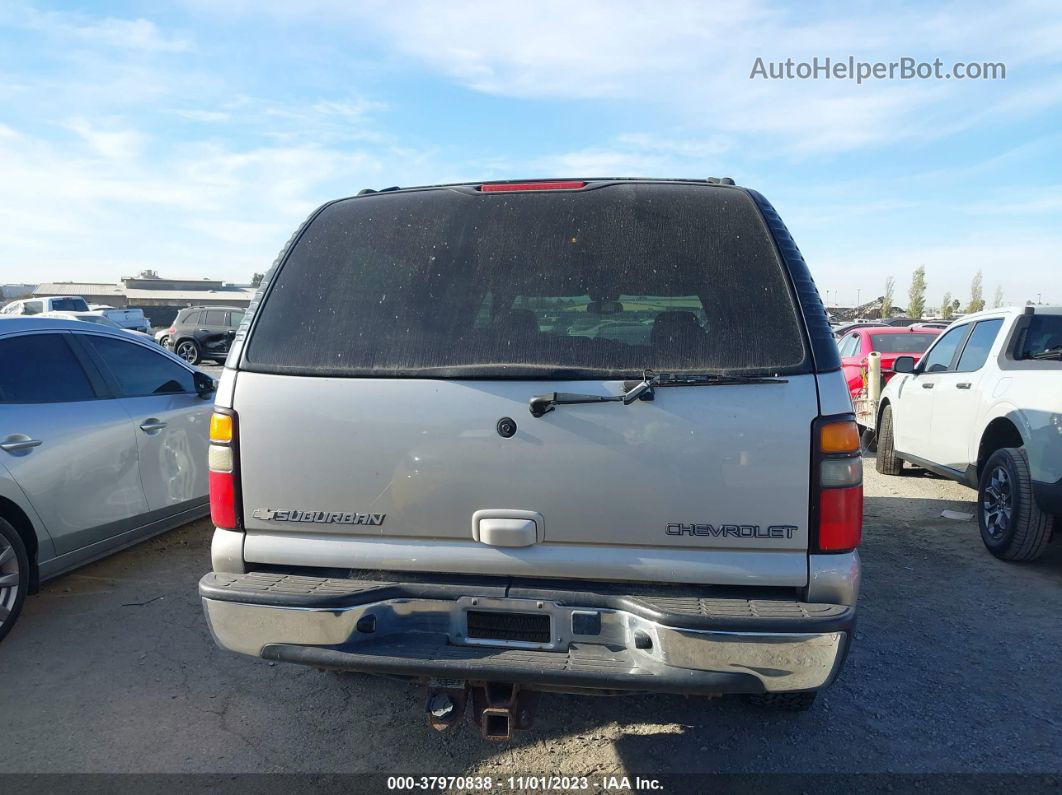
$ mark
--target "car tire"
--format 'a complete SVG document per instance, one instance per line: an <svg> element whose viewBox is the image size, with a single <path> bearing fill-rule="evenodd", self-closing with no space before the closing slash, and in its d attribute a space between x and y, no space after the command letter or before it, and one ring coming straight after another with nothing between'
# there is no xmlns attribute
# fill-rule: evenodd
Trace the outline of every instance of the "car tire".
<svg viewBox="0 0 1062 795"><path fill-rule="evenodd" d="M978 487L978 524L984 544L993 555L1003 560L1016 561L1034 560L1043 554L1050 539L1054 521L1053 517L1040 509L1035 500L1027 455L1023 448L1001 448L990 456L982 469Z"/></svg>
<svg viewBox="0 0 1062 795"><path fill-rule="evenodd" d="M27 591L30 578L30 563L24 542L15 528L4 519L0 517L0 641L11 630L21 611Z"/></svg>
<svg viewBox="0 0 1062 795"><path fill-rule="evenodd" d="M169 335L164 335L158 341L160 346L167 349L169 342Z"/></svg>
<svg viewBox="0 0 1062 795"><path fill-rule="evenodd" d="M876 460L875 464L877 472L888 475L899 475L903 468L903 460L897 457L894 452L893 419L891 405L887 405L883 410L878 427L877 440Z"/></svg>
<svg viewBox="0 0 1062 795"><path fill-rule="evenodd" d="M877 444L875 430L866 427L862 428L860 441L863 452L872 453L876 451Z"/></svg>
<svg viewBox="0 0 1062 795"><path fill-rule="evenodd" d="M192 339L183 339L176 344L174 348L174 352L188 363L193 366L198 364L201 359L201 352L198 344Z"/></svg>
<svg viewBox="0 0 1062 795"><path fill-rule="evenodd" d="M800 691L800 692L752 694L745 697L747 703L753 706L777 711L794 712L801 712L809 710L815 701L819 691Z"/></svg>

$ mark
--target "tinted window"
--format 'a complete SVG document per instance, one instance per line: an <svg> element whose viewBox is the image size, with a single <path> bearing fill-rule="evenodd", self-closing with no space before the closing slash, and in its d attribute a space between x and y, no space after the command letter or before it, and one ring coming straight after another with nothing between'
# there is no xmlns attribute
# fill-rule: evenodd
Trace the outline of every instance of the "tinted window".
<svg viewBox="0 0 1062 795"><path fill-rule="evenodd" d="M744 193L723 188L625 184L578 192L487 194L432 190L350 199L328 206L303 233L276 278L247 346L247 369L344 375L507 375L511 377L634 377L647 367L663 371L759 370L776 372L805 366L803 335L787 280L758 210Z"/></svg>
<svg viewBox="0 0 1062 795"><path fill-rule="evenodd" d="M967 331L969 325L962 325L954 328L944 334L930 351L924 360L924 372L940 372L948 369L956 351Z"/></svg>
<svg viewBox="0 0 1062 795"><path fill-rule="evenodd" d="M229 313L229 320L228 325L232 327L238 327L242 322L245 313L241 311L233 311Z"/></svg>
<svg viewBox="0 0 1062 795"><path fill-rule="evenodd" d="M201 314L204 314L200 325L211 326L225 326L225 312L222 310L207 310Z"/></svg>
<svg viewBox="0 0 1062 795"><path fill-rule="evenodd" d="M859 339L857 335L850 335L843 340L839 352L842 357L849 357L854 356L859 346Z"/></svg>
<svg viewBox="0 0 1062 795"><path fill-rule="evenodd" d="M970 372L980 369L987 360L991 348L1002 325L1003 320L1001 318L978 322L975 326L968 340L960 357L956 371L961 372Z"/></svg>
<svg viewBox="0 0 1062 795"><path fill-rule="evenodd" d="M904 333L902 334L885 334L871 335L872 349L883 353L922 354L938 335L927 333Z"/></svg>
<svg viewBox="0 0 1062 795"><path fill-rule="evenodd" d="M95 394L78 360L61 334L22 335L0 341L0 401L14 403L72 402L95 399Z"/></svg>
<svg viewBox="0 0 1062 795"><path fill-rule="evenodd" d="M51 307L53 311L64 311L85 312L89 311L89 307L83 298L53 298L51 301Z"/></svg>
<svg viewBox="0 0 1062 795"><path fill-rule="evenodd" d="M183 325L194 325L199 323L200 311L196 310L187 313L187 314L177 322Z"/></svg>
<svg viewBox="0 0 1062 795"><path fill-rule="evenodd" d="M1022 340L1018 358L1025 359L1036 357L1052 356L1062 351L1062 315L1043 315L1037 314L1031 318Z"/></svg>
<svg viewBox="0 0 1062 795"><path fill-rule="evenodd" d="M25 301L22 306L22 315L35 315L41 313L43 310L43 303L40 301Z"/></svg>
<svg viewBox="0 0 1062 795"><path fill-rule="evenodd" d="M106 367L117 383L123 396L128 397L175 393L194 392L194 385L192 373L152 350L131 342L92 335L81 336L102 358Z"/></svg>

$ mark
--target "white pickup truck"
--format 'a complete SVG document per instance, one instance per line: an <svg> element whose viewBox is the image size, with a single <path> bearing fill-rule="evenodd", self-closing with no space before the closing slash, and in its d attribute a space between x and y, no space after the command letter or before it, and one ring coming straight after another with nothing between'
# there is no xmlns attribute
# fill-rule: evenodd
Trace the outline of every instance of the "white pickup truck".
<svg viewBox="0 0 1062 795"><path fill-rule="evenodd" d="M91 304L90 310L107 318L120 327L126 329L130 329L144 333L150 333L151 326L142 309L136 308L117 308L107 305Z"/></svg>
<svg viewBox="0 0 1062 795"><path fill-rule="evenodd" d="M991 553L1006 560L1032 560L1043 553L1062 512L1062 307L1029 306L991 310L963 317L942 334L916 365L913 357L901 357L894 362L895 376L883 390L877 411L877 470L883 474L900 475L905 461L978 489L978 518L982 539Z"/></svg>

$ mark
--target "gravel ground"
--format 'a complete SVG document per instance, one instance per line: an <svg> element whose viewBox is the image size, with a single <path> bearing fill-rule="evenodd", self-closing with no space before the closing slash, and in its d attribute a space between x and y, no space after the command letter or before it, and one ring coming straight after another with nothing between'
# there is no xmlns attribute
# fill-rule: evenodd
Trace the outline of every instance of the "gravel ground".
<svg viewBox="0 0 1062 795"><path fill-rule="evenodd" d="M470 725L449 736L432 732L421 715L421 692L413 685L355 675L338 675L240 657L216 649L206 630L194 586L207 567L211 526L202 520L49 583L28 602L23 617L0 649L0 772L264 772L281 771L452 774L558 774L702 772L1062 772L1062 690L1059 686L1062 542L1035 564L1000 563L982 549L975 522L942 519L941 510L973 511L971 490L912 470L897 478L878 477L869 458L866 479L865 576L856 641L843 675L808 714L778 715L752 710L738 701L649 696L613 698L543 695L535 729L502 746L483 742Z"/></svg>

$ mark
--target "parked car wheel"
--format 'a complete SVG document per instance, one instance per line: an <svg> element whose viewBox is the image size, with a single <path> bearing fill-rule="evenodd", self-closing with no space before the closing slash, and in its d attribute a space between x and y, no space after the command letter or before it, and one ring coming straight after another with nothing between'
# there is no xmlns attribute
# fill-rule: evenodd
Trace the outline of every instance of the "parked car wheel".
<svg viewBox="0 0 1062 795"><path fill-rule="evenodd" d="M861 434L860 439L862 448L865 452L872 453L876 451L877 439L875 431L870 428L861 427Z"/></svg>
<svg viewBox="0 0 1062 795"><path fill-rule="evenodd" d="M24 544L19 534L11 524L0 517L0 641L11 630L21 611L28 587L30 569L28 555Z"/></svg>
<svg viewBox="0 0 1062 795"><path fill-rule="evenodd" d="M1050 538L1054 520L1052 516L1041 511L1035 500L1026 451L1021 448L1002 448L991 455L983 468L979 482L978 497L978 521L983 542L992 554L1004 560L1022 561L1033 560L1043 553Z"/></svg>
<svg viewBox="0 0 1062 795"><path fill-rule="evenodd" d="M902 472L903 461L894 454L893 422L892 407L888 405L883 410L878 429L877 436L876 469L879 473L889 475L897 475Z"/></svg>
<svg viewBox="0 0 1062 795"><path fill-rule="evenodd" d="M169 335L164 335L159 338L158 342L161 347L167 348L169 344Z"/></svg>
<svg viewBox="0 0 1062 795"><path fill-rule="evenodd" d="M800 691L802 692L750 694L745 698L750 705L777 711L798 712L809 710L817 698L817 691Z"/></svg>
<svg viewBox="0 0 1062 795"><path fill-rule="evenodd" d="M179 341L175 348L175 353L188 363L194 365L198 364L201 358L200 350L198 344L193 340L188 339Z"/></svg>

